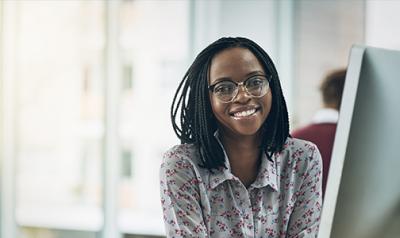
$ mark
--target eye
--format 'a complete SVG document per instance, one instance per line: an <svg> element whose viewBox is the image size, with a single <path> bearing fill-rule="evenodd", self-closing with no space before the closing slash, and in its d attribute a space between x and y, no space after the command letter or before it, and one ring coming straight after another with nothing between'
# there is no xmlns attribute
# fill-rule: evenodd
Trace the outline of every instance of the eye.
<svg viewBox="0 0 400 238"><path fill-rule="evenodd" d="M260 76L256 76L251 78L246 82L246 86L250 88L259 87L263 85L266 79L264 77Z"/></svg>
<svg viewBox="0 0 400 238"><path fill-rule="evenodd" d="M218 94L230 94L234 92L236 88L236 85L234 83L230 82L221 82L215 85L214 92Z"/></svg>

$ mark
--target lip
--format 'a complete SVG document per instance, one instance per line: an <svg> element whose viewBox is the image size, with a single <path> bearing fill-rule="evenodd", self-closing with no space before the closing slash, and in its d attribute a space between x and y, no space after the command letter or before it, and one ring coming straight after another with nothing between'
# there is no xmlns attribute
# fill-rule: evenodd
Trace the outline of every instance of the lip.
<svg viewBox="0 0 400 238"><path fill-rule="evenodd" d="M252 105L248 105L244 106L236 107L229 111L229 115L232 116L234 116L235 113L246 111L250 110L255 109L256 113L260 108L260 106Z"/></svg>

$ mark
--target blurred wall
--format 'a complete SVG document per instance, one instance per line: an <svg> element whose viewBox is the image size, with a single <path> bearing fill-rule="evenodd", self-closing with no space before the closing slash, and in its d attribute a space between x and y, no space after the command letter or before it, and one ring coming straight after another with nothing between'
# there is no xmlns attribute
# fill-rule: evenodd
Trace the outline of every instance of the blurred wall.
<svg viewBox="0 0 400 238"><path fill-rule="evenodd" d="M353 44L363 44L364 40L364 1L312 1L304 0L302 1L295 1L294 22L294 68L293 87L294 109L291 120L293 127L297 127L305 124L309 122L316 110L322 106L322 102L319 91L319 84L326 72L334 68L347 66L350 49Z"/></svg>
<svg viewBox="0 0 400 238"><path fill-rule="evenodd" d="M400 14L399 16L400 8L400 1L373 1L366 1L366 16L365 20L366 30L365 28L366 33L365 40L366 44L371 46L385 48L400 50Z"/></svg>

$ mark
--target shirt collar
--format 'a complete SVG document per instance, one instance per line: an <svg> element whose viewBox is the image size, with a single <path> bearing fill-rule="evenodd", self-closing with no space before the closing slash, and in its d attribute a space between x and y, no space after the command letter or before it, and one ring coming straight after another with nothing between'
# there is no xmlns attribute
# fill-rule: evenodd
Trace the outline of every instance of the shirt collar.
<svg viewBox="0 0 400 238"><path fill-rule="evenodd" d="M317 112L312 119L312 122L317 124L324 123L337 123L339 117L339 113L337 110L329 108L324 108L317 111Z"/></svg>
<svg viewBox="0 0 400 238"><path fill-rule="evenodd" d="M261 164L259 172L255 182L249 186L251 187L258 188L264 187L268 185L276 191L278 191L279 185L279 181L275 161L275 154L273 154L271 159L269 159L264 152L261 158ZM218 129L214 134L214 136L220 145L223 150L224 155L225 159L225 164L226 168L222 167L218 169L213 171L210 175L210 179L209 181L211 189L214 189L220 184L227 180L232 180L236 177L231 173L231 169L228 157L224 148L220 140Z"/></svg>
<svg viewBox="0 0 400 238"><path fill-rule="evenodd" d="M217 130L214 134L214 136L220 145L222 149L224 154L225 166L227 168L221 167L213 171L210 175L210 181L209 181L211 189L213 189L226 180L230 180L234 178L232 172L231 174L231 170L229 160L225 150L221 141L220 140L219 131Z"/></svg>
<svg viewBox="0 0 400 238"><path fill-rule="evenodd" d="M279 185L279 181L276 166L276 158L275 154L273 154L271 159L268 159L267 155L263 152L261 159L261 164L259 172L257 177L255 181L250 187L261 188L269 185L270 187L276 191L278 191Z"/></svg>

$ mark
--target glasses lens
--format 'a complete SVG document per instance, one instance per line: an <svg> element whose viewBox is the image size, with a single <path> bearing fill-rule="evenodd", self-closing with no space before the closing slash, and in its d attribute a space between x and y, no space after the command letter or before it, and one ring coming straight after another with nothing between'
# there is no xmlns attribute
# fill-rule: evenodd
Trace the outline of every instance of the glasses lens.
<svg viewBox="0 0 400 238"><path fill-rule="evenodd" d="M214 94L222 101L227 102L231 101L236 94L237 88L237 86L232 82L227 81L224 81L217 83L214 88Z"/></svg>
<svg viewBox="0 0 400 238"><path fill-rule="evenodd" d="M247 80L245 86L248 92L249 93L253 96L258 97L264 96L267 93L269 85L267 78L263 76L256 76Z"/></svg>

